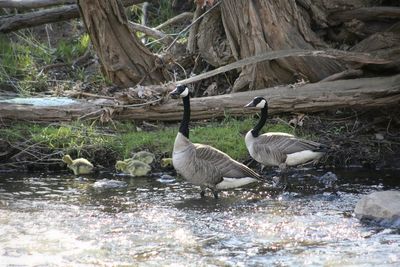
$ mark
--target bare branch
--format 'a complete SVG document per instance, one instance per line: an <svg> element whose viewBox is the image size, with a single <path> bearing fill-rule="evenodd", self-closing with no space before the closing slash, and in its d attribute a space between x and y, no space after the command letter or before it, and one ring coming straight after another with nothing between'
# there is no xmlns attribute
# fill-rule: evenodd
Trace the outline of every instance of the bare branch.
<svg viewBox="0 0 400 267"><path fill-rule="evenodd" d="M186 84L196 82L208 78L212 77L218 74L222 73L248 65L253 64L267 60L271 60L288 57L294 56L298 56L302 57L306 56L323 57L339 59L344 61L361 63L366 64L387 64L392 62L392 60L380 57L371 53L365 53L349 52L338 50L311 50L293 49L291 50L283 50L273 51L246 58L224 66L218 68L208 72L200 74L190 78L179 81L176 83L182 84Z"/></svg>
<svg viewBox="0 0 400 267"><path fill-rule="evenodd" d="M160 31L153 28L148 27L144 25L136 23L129 21L129 27L134 31L139 31L149 36L151 36L157 38L158 40L166 45L168 45L172 43L173 39L168 35Z"/></svg>
<svg viewBox="0 0 400 267"><path fill-rule="evenodd" d="M193 17L193 13L191 12L184 12L172 18L171 18L159 25L154 28L158 30L170 25L179 23L179 22L187 20L191 20Z"/></svg>

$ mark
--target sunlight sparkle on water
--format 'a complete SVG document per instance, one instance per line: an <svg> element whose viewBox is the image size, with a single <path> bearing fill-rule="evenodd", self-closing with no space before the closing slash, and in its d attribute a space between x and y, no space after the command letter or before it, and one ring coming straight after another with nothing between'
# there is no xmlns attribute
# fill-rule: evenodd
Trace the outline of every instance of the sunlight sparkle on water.
<svg viewBox="0 0 400 267"><path fill-rule="evenodd" d="M183 182L163 183L151 178L126 178L127 187L101 190L93 189L94 179L76 180L74 176L58 177L42 175L42 177L3 178L0 191L0 264L17 265L90 266L144 265L149 266L337 266L350 265L373 266L398 266L400 251L400 236L398 231L391 229L384 230L366 226L350 215L360 195L367 191L378 190L375 185L363 186L361 193L355 193L352 183L342 186L340 194L332 197L330 193L323 192L304 195L300 192L274 195L263 187L234 190L222 193L217 201L211 196L199 198L198 189Z"/></svg>

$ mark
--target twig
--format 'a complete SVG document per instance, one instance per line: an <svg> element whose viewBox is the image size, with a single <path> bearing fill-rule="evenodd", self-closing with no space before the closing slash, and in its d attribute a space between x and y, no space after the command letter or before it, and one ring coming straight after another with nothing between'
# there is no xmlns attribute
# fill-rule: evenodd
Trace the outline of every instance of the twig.
<svg viewBox="0 0 400 267"><path fill-rule="evenodd" d="M98 115L101 115L103 113L104 109L102 107L101 109L91 112L82 116L78 118L78 120L82 120L87 118L88 117L94 117Z"/></svg>
<svg viewBox="0 0 400 267"><path fill-rule="evenodd" d="M136 23L129 21L129 27L133 30L142 32L149 36L155 37L156 38L166 45L169 45L173 41L171 37L164 33L155 29Z"/></svg>
<svg viewBox="0 0 400 267"><path fill-rule="evenodd" d="M216 3L213 6L203 14L196 19L189 25L183 29L183 30L178 33L176 38L173 41L165 50L166 53L177 41L181 35L189 29L202 18L207 14L211 12L215 7L219 6L220 3L221 5L221 1L220 1Z"/></svg>
<svg viewBox="0 0 400 267"><path fill-rule="evenodd" d="M114 100L116 99L113 97L103 95L99 95L90 93L82 92L76 92L74 93L70 93L69 96L75 96L80 95L89 97L100 98Z"/></svg>
<svg viewBox="0 0 400 267"><path fill-rule="evenodd" d="M170 25L173 24L177 23L183 20L189 19L193 17L193 13L191 12L184 12L172 18L171 18L157 26L154 29L158 30L165 27Z"/></svg>
<svg viewBox="0 0 400 267"><path fill-rule="evenodd" d="M143 103L137 104L121 105L111 105L108 107L116 107L114 108L123 107L123 108L130 107L139 107L149 105L160 102L163 98L158 98L158 99L150 101ZM103 106L107 106L109 105L105 105Z"/></svg>
<svg viewBox="0 0 400 267"><path fill-rule="evenodd" d="M342 79L359 77L363 75L363 71L360 69L350 69L337 73L333 74L325 78L320 81L321 82L333 81Z"/></svg>

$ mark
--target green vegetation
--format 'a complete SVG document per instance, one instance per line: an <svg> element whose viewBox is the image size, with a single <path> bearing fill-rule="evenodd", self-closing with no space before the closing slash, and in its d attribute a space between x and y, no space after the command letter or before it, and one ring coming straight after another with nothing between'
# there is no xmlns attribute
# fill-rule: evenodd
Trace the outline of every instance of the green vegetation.
<svg viewBox="0 0 400 267"><path fill-rule="evenodd" d="M57 80L57 84L61 84L65 81L60 80L58 76L52 77L52 74L45 70L47 66L54 64L66 63L63 75L68 83L85 80L85 73L82 69L78 68L74 70L70 69L72 63L89 49L90 39L88 35L84 34L76 37L58 41L55 45L39 40L31 34L24 34L25 31L21 31L12 38L9 38L5 35L0 35L0 85L10 87L22 95L31 95L36 92L46 91ZM96 82L100 82L105 79L100 79L96 73L91 75ZM57 73L60 73L60 69L58 69Z"/></svg>
<svg viewBox="0 0 400 267"><path fill-rule="evenodd" d="M165 127L155 131L141 131L133 123L116 123L113 129L99 125L76 122L71 124L53 125L44 126L36 124L16 124L9 127L0 129L0 139L6 140L13 143L19 143L40 144L40 147L51 151L55 153L66 154L77 156L85 155L96 164L96 155L93 155L94 151L113 151L116 157L121 159L130 157L132 153L141 150L147 150L156 154L166 156L170 156L177 131L177 125ZM247 153L243 139L245 133L254 125L254 119L250 118L239 120L231 118L227 118L221 122L193 123L190 133L190 139L194 142L199 142L213 146L227 153L235 159L242 160L246 159ZM280 131L292 133L293 129L285 124L280 123L278 124L271 124L265 129L269 131ZM116 162L108 162L111 167Z"/></svg>

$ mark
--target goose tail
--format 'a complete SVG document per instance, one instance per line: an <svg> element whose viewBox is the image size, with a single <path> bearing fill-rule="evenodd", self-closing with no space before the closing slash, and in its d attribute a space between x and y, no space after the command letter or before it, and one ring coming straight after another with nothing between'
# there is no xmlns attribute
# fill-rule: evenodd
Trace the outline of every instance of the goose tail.
<svg viewBox="0 0 400 267"><path fill-rule="evenodd" d="M319 144L317 148L312 151L317 152L327 152L331 150L331 147L327 145L323 144Z"/></svg>

